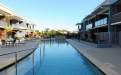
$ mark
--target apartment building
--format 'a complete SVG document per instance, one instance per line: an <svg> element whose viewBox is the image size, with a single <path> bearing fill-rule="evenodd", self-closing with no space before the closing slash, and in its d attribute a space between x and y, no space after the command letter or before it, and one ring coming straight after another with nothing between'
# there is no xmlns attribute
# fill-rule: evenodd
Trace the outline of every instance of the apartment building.
<svg viewBox="0 0 121 75"><path fill-rule="evenodd" d="M117 45L121 46L121 0L106 0L99 5L99 6L94 9L94 11L93 11L85 17L84 18L80 24L81 25L80 28L81 26L80 31L82 36L83 35L87 32L85 31L91 31L95 33L95 34L99 36L97 38L100 40L105 40L104 44L105 43L107 43L113 45Z"/></svg>
<svg viewBox="0 0 121 75"><path fill-rule="evenodd" d="M6 35L5 27L8 27L6 26L11 27L12 27L12 31L16 32L16 33L18 37L22 37L25 36L27 30L31 31L29 32L34 32L34 26L35 26L37 25L30 23L32 22L25 22L28 20L23 17L17 14L10 8L0 3L0 32L2 32L0 36L2 36L0 38L2 39L7 38L7 33Z"/></svg>

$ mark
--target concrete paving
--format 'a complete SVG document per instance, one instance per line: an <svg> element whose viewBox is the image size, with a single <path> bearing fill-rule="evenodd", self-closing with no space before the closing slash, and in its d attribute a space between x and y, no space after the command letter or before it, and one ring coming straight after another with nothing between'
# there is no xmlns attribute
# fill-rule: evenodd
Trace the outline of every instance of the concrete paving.
<svg viewBox="0 0 121 75"><path fill-rule="evenodd" d="M21 44L19 45L15 45L14 47L10 46L11 47L5 47L5 46L1 48L0 46L0 54L8 53L11 52L23 50L33 48L37 48L38 44L39 46L40 40L39 39L35 41L28 41L27 40L26 45ZM15 62L15 54L9 54L11 55L0 56L0 72L1 70L2 69L11 64ZM34 50L30 50L28 51L17 53L17 59L20 60L21 59L32 52Z"/></svg>
<svg viewBox="0 0 121 75"><path fill-rule="evenodd" d="M121 48L117 46L115 46L111 48L95 48L85 44L81 43L78 41L70 39L67 39L68 42L74 47L82 54L88 59L96 66L103 72L107 75L121 75Z"/></svg>

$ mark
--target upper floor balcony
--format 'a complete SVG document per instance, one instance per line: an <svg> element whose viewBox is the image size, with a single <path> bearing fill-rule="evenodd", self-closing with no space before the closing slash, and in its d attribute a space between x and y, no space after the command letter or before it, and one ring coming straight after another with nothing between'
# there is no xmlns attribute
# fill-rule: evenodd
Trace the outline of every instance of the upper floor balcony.
<svg viewBox="0 0 121 75"><path fill-rule="evenodd" d="M4 27L9 25L8 24L8 23L3 21L0 21L0 26Z"/></svg>
<svg viewBox="0 0 121 75"><path fill-rule="evenodd" d="M95 22L95 27L102 26L107 24L107 18L108 17L104 18Z"/></svg>
<svg viewBox="0 0 121 75"><path fill-rule="evenodd" d="M87 25L86 26L86 30L93 28L92 27L92 23Z"/></svg>
<svg viewBox="0 0 121 75"><path fill-rule="evenodd" d="M121 12L116 14L115 13L112 17L111 15L111 23L113 23L120 22L121 20Z"/></svg>
<svg viewBox="0 0 121 75"><path fill-rule="evenodd" d="M12 24L12 28L19 28L19 25L17 24Z"/></svg>

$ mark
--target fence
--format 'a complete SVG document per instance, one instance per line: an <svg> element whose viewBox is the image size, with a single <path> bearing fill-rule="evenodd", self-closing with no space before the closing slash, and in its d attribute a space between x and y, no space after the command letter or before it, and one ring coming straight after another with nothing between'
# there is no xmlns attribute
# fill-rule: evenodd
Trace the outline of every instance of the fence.
<svg viewBox="0 0 121 75"><path fill-rule="evenodd" d="M112 45L117 45L121 46L121 32L100 32L102 33L98 33L98 39L101 40L106 40L102 43L108 43Z"/></svg>
<svg viewBox="0 0 121 75"><path fill-rule="evenodd" d="M110 42L110 33L108 32L101 32L96 34L97 36L97 40L105 40L105 41L101 43L105 44L109 44Z"/></svg>

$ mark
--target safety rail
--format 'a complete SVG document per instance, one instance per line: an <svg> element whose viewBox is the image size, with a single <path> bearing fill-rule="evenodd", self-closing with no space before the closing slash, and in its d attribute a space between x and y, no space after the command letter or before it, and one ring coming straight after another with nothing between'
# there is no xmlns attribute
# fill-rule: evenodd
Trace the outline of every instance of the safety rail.
<svg viewBox="0 0 121 75"><path fill-rule="evenodd" d="M7 53L1 54L0 55L1 56L10 55L11 54L15 54L15 63L16 75L17 75L17 53L18 53L31 50L35 51L36 48L28 48L30 49L26 49L17 51ZM43 50L45 50L45 45L43 46L40 46L40 54L41 52L41 47L43 47ZM34 65L34 51L33 53L33 67ZM39 48L38 46L37 48Z"/></svg>

